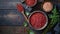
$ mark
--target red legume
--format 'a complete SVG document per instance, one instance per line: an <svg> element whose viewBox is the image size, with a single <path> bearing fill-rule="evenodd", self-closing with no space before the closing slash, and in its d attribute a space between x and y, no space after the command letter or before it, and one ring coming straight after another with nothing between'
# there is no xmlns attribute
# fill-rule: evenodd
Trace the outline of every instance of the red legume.
<svg viewBox="0 0 60 34"><path fill-rule="evenodd" d="M26 4L29 6L32 6L38 1L34 0L26 0Z"/></svg>
<svg viewBox="0 0 60 34"><path fill-rule="evenodd" d="M43 27L46 23L46 17L43 13L37 12L35 13L33 13L30 17L30 24L31 24L33 28L38 29Z"/></svg>
<svg viewBox="0 0 60 34"><path fill-rule="evenodd" d="M17 8L19 12L20 12L24 11L24 9L22 5L21 4L17 4Z"/></svg>

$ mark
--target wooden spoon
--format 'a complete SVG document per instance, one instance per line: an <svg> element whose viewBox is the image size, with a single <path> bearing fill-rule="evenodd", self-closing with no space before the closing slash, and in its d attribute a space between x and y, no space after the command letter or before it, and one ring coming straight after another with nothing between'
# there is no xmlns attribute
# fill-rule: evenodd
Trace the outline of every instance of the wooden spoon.
<svg viewBox="0 0 60 34"><path fill-rule="evenodd" d="M17 10L22 13L27 22L29 22L29 21L25 14L24 13L24 6L23 8L22 4L17 4Z"/></svg>

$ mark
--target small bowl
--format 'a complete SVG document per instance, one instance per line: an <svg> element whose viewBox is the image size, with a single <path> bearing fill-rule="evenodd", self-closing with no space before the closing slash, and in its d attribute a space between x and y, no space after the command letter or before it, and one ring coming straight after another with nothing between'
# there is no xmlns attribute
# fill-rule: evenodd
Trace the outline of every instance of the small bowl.
<svg viewBox="0 0 60 34"><path fill-rule="evenodd" d="M29 19L29 24L32 29L37 30L41 30L45 28L47 26L48 22L48 18L46 14L44 12L40 11L35 11L31 13L28 19ZM46 19L46 22L44 26L40 28L37 29L32 26L30 22L30 20L31 16L35 14L36 13L38 12L39 13L43 13L41 14L45 15Z"/></svg>
<svg viewBox="0 0 60 34"><path fill-rule="evenodd" d="M50 12L53 8L53 3L48 1L49 2L44 2L42 6L42 9L46 12Z"/></svg>
<svg viewBox="0 0 60 34"><path fill-rule="evenodd" d="M28 7L32 7L36 5L37 4L37 0L35 0L35 3L33 5L29 6L27 2L29 0L25 0L25 2ZM32 1L33 0L31 0L31 1Z"/></svg>

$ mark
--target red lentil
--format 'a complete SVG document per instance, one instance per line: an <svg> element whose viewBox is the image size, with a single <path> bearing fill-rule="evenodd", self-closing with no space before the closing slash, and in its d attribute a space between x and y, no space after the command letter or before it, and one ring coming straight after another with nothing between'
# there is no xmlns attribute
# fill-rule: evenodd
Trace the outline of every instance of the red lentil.
<svg viewBox="0 0 60 34"><path fill-rule="evenodd" d="M29 20L31 25L32 25L33 28L38 29L43 27L46 23L46 17L43 13L37 12L35 13L33 13L30 18Z"/></svg>

